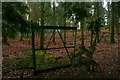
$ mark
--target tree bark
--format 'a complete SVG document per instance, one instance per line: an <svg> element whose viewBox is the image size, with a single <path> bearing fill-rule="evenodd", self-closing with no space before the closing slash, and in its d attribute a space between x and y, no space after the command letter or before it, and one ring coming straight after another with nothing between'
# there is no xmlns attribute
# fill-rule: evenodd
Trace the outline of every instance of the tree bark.
<svg viewBox="0 0 120 80"><path fill-rule="evenodd" d="M10 46L10 45L7 40L8 40L6 36L2 36L2 44L9 46Z"/></svg>
<svg viewBox="0 0 120 80"><path fill-rule="evenodd" d="M84 46L84 20L85 19L81 20L81 35L82 39L81 42L83 48Z"/></svg>
<svg viewBox="0 0 120 80"><path fill-rule="evenodd" d="M44 29L40 29L40 49L43 49L44 47ZM41 2L41 26L44 27L44 4L45 3Z"/></svg>
<svg viewBox="0 0 120 80"><path fill-rule="evenodd" d="M55 2L53 2L53 14L54 18L53 16L54 20L55 21L56 21L55 18ZM55 30L53 30L53 35L52 42L55 43L56 42L55 39ZM56 22L54 22L53 26L55 26Z"/></svg>
<svg viewBox="0 0 120 80"><path fill-rule="evenodd" d="M66 30L64 30L64 41L66 45ZM65 27L66 25L66 12L65 13L64 24ZM64 11L66 11L66 2L65 3Z"/></svg>
<svg viewBox="0 0 120 80"><path fill-rule="evenodd" d="M113 1L112 3L112 20L111 33L111 43L115 43L114 30L115 23L114 16L115 3Z"/></svg>

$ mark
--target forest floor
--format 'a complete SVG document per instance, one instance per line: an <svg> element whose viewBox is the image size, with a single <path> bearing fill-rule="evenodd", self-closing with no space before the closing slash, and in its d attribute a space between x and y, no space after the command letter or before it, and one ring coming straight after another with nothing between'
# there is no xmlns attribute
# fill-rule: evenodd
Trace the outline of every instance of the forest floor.
<svg viewBox="0 0 120 80"><path fill-rule="evenodd" d="M68 78L77 78L79 75L79 78L90 78L89 75L90 74L92 74L92 77L103 77L103 78L107 76L107 78L111 77L114 78L119 77L120 79L120 63L119 65L120 60L119 59L120 55L119 51L120 47L120 35L116 35L115 37L116 43L112 44L110 42L110 33L109 35L105 29L105 31L103 30L102 32L104 35L100 42L100 43L97 44L95 53L94 54L94 60L101 65L98 72L94 73L87 73L83 71L78 67L72 67L64 69L56 70L57 71L52 71L40 74L41 75L36 76L32 76L32 74L33 70L25 69L24 70L24 77L28 77L37 78L40 76L42 76L42 78L59 78L63 77ZM12 65L12 63L8 61L11 61L9 60L20 59L18 58L24 59L29 57L29 56L22 53L25 51L27 51L31 49L31 39L30 37L26 38L24 38L24 41L19 41L20 38L18 36L16 39L12 40L11 39L8 41L10 44L10 46L2 45L3 64L3 79L14 78L20 78L20 77L22 70L14 70L14 66L15 67L19 68L19 65L25 62L18 61L20 62L20 63ZM52 49L54 50L49 50L46 52L51 54L49 55L56 56L64 56L66 53L65 49L58 49L56 50ZM73 32L67 32L66 45L67 46L74 46L74 39ZM54 43L50 43L49 48L51 47L51 48L63 46L62 42L59 37L57 33L56 36L56 44ZM87 31L85 34L85 45L88 49L89 45L89 36ZM80 33L78 31L76 42L77 46L80 45L81 41ZM40 42L38 35L36 35L35 42L35 48L39 48L39 40ZM43 46L46 46L49 40L50 36L51 35L47 34L45 36L45 45ZM69 52L73 52L73 48L72 50L70 47ZM9 68L11 68L13 69L9 71ZM89 76L83 76L87 74ZM13 60L12 62L14 63ZM81 74L80 72L81 70ZM74 73L74 77L73 75Z"/></svg>

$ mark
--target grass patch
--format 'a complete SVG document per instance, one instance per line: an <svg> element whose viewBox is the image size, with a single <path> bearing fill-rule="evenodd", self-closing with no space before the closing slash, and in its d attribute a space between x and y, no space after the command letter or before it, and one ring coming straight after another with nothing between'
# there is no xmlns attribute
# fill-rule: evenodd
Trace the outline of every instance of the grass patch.
<svg viewBox="0 0 120 80"><path fill-rule="evenodd" d="M67 60L65 58L62 58L62 59L58 59L60 56L57 57L53 56L48 53L44 54L44 52L41 51L35 51L35 54L36 54L36 65L37 65L37 69L47 69L47 68L57 67L58 66L64 65L68 63ZM31 60L32 60L32 51L27 51L23 53L29 56L31 56ZM32 61L31 61L31 63L29 64L29 67L32 67L33 64ZM56 59L57 59L57 60Z"/></svg>
<svg viewBox="0 0 120 80"><path fill-rule="evenodd" d="M48 53L44 54L45 53L41 51L37 51L35 52L36 56L36 65L38 70L40 70L50 68L64 65L68 63L69 62L65 59L64 58L60 59L58 58L61 56L55 57L53 56ZM9 58L5 58L3 61L3 72L7 72L19 69L20 68L29 68L33 67L32 55L32 51L26 51L22 53L26 55L29 57L14 58L13 59Z"/></svg>

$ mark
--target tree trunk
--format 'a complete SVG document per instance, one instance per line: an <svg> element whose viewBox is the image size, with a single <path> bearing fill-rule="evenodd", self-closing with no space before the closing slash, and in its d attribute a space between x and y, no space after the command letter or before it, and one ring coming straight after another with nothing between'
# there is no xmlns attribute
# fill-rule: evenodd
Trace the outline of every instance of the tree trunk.
<svg viewBox="0 0 120 80"><path fill-rule="evenodd" d="M55 2L53 2L53 14L54 18L53 16L54 20L55 21L56 21L55 14ZM53 35L52 42L55 43L56 42L55 39L55 30L53 30ZM54 22L53 26L55 26L56 22Z"/></svg>
<svg viewBox="0 0 120 80"><path fill-rule="evenodd" d="M115 23L114 16L115 3L113 1L112 3L112 20L111 33L111 43L115 43L114 30Z"/></svg>
<svg viewBox="0 0 120 80"><path fill-rule="evenodd" d="M23 41L23 33L19 32L21 33L20 40L21 41Z"/></svg>
<svg viewBox="0 0 120 80"><path fill-rule="evenodd" d="M43 49L44 47L44 29L40 29L40 49ZM42 1L41 6L41 26L44 27L44 3Z"/></svg>
<svg viewBox="0 0 120 80"><path fill-rule="evenodd" d="M118 35L119 31L119 18L120 20L119 15L119 3L116 2L115 5L116 9L115 7L115 13L116 11L115 16L115 21L116 23L115 22L116 28L116 32Z"/></svg>
<svg viewBox="0 0 120 80"><path fill-rule="evenodd" d="M82 39L81 42L83 48L84 46L84 20L85 19L81 20L81 35Z"/></svg>
<svg viewBox="0 0 120 80"><path fill-rule="evenodd" d="M2 44L10 46L10 45L7 40L7 37L6 36L2 36Z"/></svg>
<svg viewBox="0 0 120 80"><path fill-rule="evenodd" d="M100 9L101 5L100 7L100 2L96 2L95 4L94 2L94 11L95 9L94 14L94 18L97 19L100 17ZM100 41L99 36L101 35L99 34L100 32L100 27L98 31L99 31L99 32L96 33L97 39L97 43L101 42ZM96 25L96 27L97 27L97 26Z"/></svg>
<svg viewBox="0 0 120 80"><path fill-rule="evenodd" d="M99 5L101 4L99 2L97 3L97 18L99 18L100 17L100 12L99 11L101 10L99 8L100 7ZM97 43L99 43L100 42L100 39L99 39L99 33L100 33L100 30L99 30L99 32L97 33ZM99 28L99 29L101 29Z"/></svg>
<svg viewBox="0 0 120 80"><path fill-rule="evenodd" d="M56 42L55 39L55 30L53 30L53 35L52 42L55 43Z"/></svg>
<svg viewBox="0 0 120 80"><path fill-rule="evenodd" d="M111 15L110 7L110 3L108 1L107 7L108 5L107 17L107 24L110 32L111 30L110 29L112 28L110 26L112 25L110 24L111 22L111 18L110 13Z"/></svg>
<svg viewBox="0 0 120 80"><path fill-rule="evenodd" d="M44 47L44 30L42 29L39 31L41 32L40 35L40 49L43 49Z"/></svg>
<svg viewBox="0 0 120 80"><path fill-rule="evenodd" d="M94 46L93 45L93 31L91 31L91 32L90 36L91 34L90 41L90 47Z"/></svg>
<svg viewBox="0 0 120 80"><path fill-rule="evenodd" d="M66 45L66 30L64 30L64 41ZM65 27L66 25L66 12L65 13L64 24ZM66 11L66 2L65 3L64 11Z"/></svg>

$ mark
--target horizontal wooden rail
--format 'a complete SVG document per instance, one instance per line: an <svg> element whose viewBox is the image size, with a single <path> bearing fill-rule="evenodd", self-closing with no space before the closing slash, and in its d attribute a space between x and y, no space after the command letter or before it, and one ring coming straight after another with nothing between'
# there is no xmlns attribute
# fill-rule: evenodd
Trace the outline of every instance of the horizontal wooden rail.
<svg viewBox="0 0 120 80"><path fill-rule="evenodd" d="M66 47L62 47L54 48L50 48L38 49L34 49L37 50L45 50L56 49L68 48L75 48L75 46L70 46Z"/></svg>
<svg viewBox="0 0 120 80"><path fill-rule="evenodd" d="M65 65L59 66L46 69L40 70L38 70L36 71L36 75L40 75L38 74L43 73L51 71L59 70L65 68L63 69L68 68L72 65L71 64L67 64Z"/></svg>
<svg viewBox="0 0 120 80"><path fill-rule="evenodd" d="M40 29L38 28L43 29L56 29L69 30L77 30L77 27L73 27L65 26L38 26L36 28Z"/></svg>

